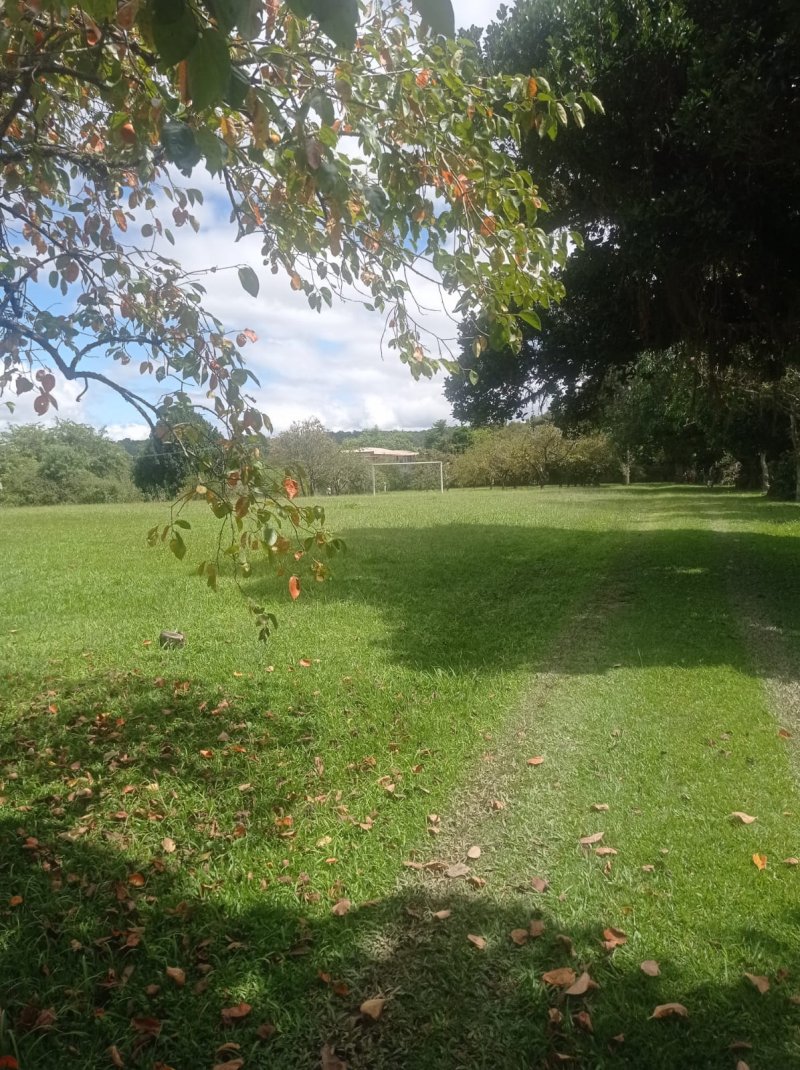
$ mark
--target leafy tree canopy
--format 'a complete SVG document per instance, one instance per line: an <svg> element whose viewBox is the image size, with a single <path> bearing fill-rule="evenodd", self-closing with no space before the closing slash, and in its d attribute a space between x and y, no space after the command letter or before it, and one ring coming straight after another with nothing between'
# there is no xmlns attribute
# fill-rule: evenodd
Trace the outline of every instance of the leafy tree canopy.
<svg viewBox="0 0 800 1070"><path fill-rule="evenodd" d="M762 378L774 378L800 359L800 268L796 254L800 231L796 186L800 163L800 106L796 78L800 25L796 5L779 0L577 0L522 0L486 34L486 62L506 70L525 71L540 65L552 72L554 85L590 85L603 101L605 119L588 118L584 132L569 131L555 141L532 134L520 154L511 147L512 166L534 167L557 223L583 232L587 248L559 273L568 295L561 305L542 312L540 334L528 322L521 365L512 350L499 345L481 365L480 382L454 381L448 389L458 417L482 420L511 417L523 411L537 392L568 397L579 417L593 404L608 367L629 368L642 353L685 345L718 369L742 361L759 363ZM465 324L463 364L473 369L472 339L482 325L479 320Z"/></svg>
<svg viewBox="0 0 800 1070"><path fill-rule="evenodd" d="M5 63L0 79L0 390L32 394L40 416L58 404L58 378L113 388L158 430L178 390L206 408L222 428L225 480L210 474L203 488L213 510L231 525L231 559L246 570L251 552L262 549L265 523L311 530L304 543L317 577L323 572L316 553L334 545L324 531L324 515L295 507L292 487L264 465L259 434L270 425L252 400L244 350L257 339L247 328L231 333L203 308L203 275L185 270L169 253L177 229L200 227L194 213L204 194L190 181L202 168L229 203L234 234L259 240L264 265L320 310L341 294L386 316L386 342L418 377L452 364L446 349L423 332L411 288L422 278L458 295L458 311L483 310L496 338L519 338L511 297L532 308L560 298L563 288L551 269L566 257L566 235L542 229L538 216L544 206L529 171L509 166L503 146L518 144L531 124L564 125L567 114L545 80L525 76L485 78L481 58L470 39L454 40L450 0L401 0L360 10L354 0L86 0L81 6L57 0L8 0L0 16L0 41ZM159 533L182 558L186 520ZM250 264L237 269L243 289L257 297L261 279ZM289 561L289 549L278 539L270 556ZM136 372L165 393L136 386ZM218 569L208 562L201 570L213 585Z"/></svg>

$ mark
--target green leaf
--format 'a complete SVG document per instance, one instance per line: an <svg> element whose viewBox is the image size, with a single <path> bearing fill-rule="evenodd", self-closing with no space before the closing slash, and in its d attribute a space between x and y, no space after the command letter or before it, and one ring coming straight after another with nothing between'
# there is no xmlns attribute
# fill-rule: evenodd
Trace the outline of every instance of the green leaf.
<svg viewBox="0 0 800 1070"><path fill-rule="evenodd" d="M541 321L538 315L532 311L524 311L519 313L518 312L518 317L533 328L538 330L541 329Z"/></svg>
<svg viewBox="0 0 800 1070"><path fill-rule="evenodd" d="M113 19L117 11L117 0L83 0L82 9L93 19L97 22L102 22L108 20Z"/></svg>
<svg viewBox="0 0 800 1070"><path fill-rule="evenodd" d="M168 120L162 129L161 139L168 159L177 165L181 171L188 174L192 168L201 158L201 153L196 141L192 130L184 123L174 120Z"/></svg>
<svg viewBox="0 0 800 1070"><path fill-rule="evenodd" d="M180 560L184 558L187 552L187 548L181 536L178 532L174 532L169 544L170 549L175 556Z"/></svg>
<svg viewBox="0 0 800 1070"><path fill-rule="evenodd" d="M305 18L311 17L317 21L322 31L340 47L352 49L356 44L359 15L357 0L289 0L289 7L297 14Z"/></svg>
<svg viewBox="0 0 800 1070"><path fill-rule="evenodd" d="M202 110L218 102L229 88L231 80L231 67L227 41L217 30L207 29L200 37L188 57L188 68L189 90L194 108Z"/></svg>
<svg viewBox="0 0 800 1070"><path fill-rule="evenodd" d="M196 43L199 31L194 15L185 0L154 0L152 23L153 39L161 59L166 65L174 65L187 57Z"/></svg>
<svg viewBox="0 0 800 1070"><path fill-rule="evenodd" d="M423 21L436 34L441 34L448 37L453 37L455 33L455 19L451 0L412 0L412 5L415 11L419 14Z"/></svg>
<svg viewBox="0 0 800 1070"><path fill-rule="evenodd" d="M258 276L252 267L246 265L238 268L238 274L239 280L244 290L253 297L257 297L260 286Z"/></svg>

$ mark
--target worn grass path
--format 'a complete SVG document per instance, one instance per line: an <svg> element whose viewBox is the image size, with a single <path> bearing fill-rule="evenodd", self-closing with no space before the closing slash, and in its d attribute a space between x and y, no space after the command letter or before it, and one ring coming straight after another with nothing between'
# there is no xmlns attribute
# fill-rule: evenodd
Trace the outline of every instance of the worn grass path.
<svg viewBox="0 0 800 1070"><path fill-rule="evenodd" d="M0 538L11 563L3 584L14 624L1 642L6 686L0 879L0 1052L13 1052L25 1068L111 1066L111 1043L127 1066L191 1068L241 1060L246 1068L319 1066L323 1045L354 1069L579 1067L800 1067L800 868L782 864L800 853L796 699L800 669L800 517L797 510L738 494L634 487L630 491L478 493L335 504L355 551L332 587L285 618L270 672L244 639L233 600L203 601L178 590L176 618L164 621L163 590L172 565L145 556L132 538L124 570L83 516L47 510L43 528L89 541L89 559L70 575L58 565L58 541L10 542L19 514L0 514ZM156 625L182 625L196 628L189 651L169 660L140 644ZM557 966L588 972L599 987L574 998L541 980ZM657 1003L683 1003L688 1019L648 1020ZM223 1026L219 1009L245 1001L253 1008L236 1026ZM466 878L402 863L466 862ZM545 930L519 947L509 935L534 920ZM613 953L602 948L603 930L613 925L626 939ZM377 1022L358 1011L369 998L386 999ZM164 978L167 965L186 969L183 989ZM763 996L743 975L746 971L770 980ZM37 1013L52 1008L56 1021L34 1029ZM749 826L730 821L732 810L757 817ZM643 960L657 960L660 977L642 974ZM321 658L304 672L296 666L300 655ZM341 897L352 904L343 917L330 912ZM584 848L578 839L599 831L603 840ZM57 626L41 627L45 606Z"/></svg>

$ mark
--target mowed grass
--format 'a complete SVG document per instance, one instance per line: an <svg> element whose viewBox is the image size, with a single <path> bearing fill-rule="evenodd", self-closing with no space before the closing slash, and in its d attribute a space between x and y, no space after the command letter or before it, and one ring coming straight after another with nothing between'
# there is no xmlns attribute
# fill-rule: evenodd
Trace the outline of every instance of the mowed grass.
<svg viewBox="0 0 800 1070"><path fill-rule="evenodd" d="M143 533L162 515L160 506L0 511L2 704L0 768L0 1052L16 1056L22 1069L113 1066L203 1068L243 1059L243 1067L316 1067L326 1044L353 1068L528 1067L557 1065L567 1055L579 1066L800 1066L799 869L781 861L800 854L794 725L771 703L760 674L780 674L784 688L796 685L800 663L800 511L744 495L635 487L592 491L449 492L326 501L334 525L349 541L332 582L291 603L284 582L266 574L251 581L251 592L276 604L282 627L265 647L231 585L214 595L166 552L147 548ZM560 966L587 970L600 987L577 999L541 982L542 972ZM474 884L404 867L404 861L462 861L471 843L483 853L469 864ZM213 543L214 526L198 507L191 551L199 561ZM162 627L186 632L186 649L161 652L156 639ZM689 1019L647 1020L657 1003L684 1003ZM546 932L520 948L508 935L536 917ZM599 831L617 853L599 857L577 840ZM608 925L625 931L626 942L611 954L600 945ZM358 1011L364 999L386 999L378 1021ZM658 959L662 975L647 978L638 967L642 959ZM742 976L745 971L771 979L763 996ZM727 817L735 809L758 817L746 827ZM252 1010L227 1022L221 1010L241 1004ZM541 895L530 886L534 875L550 882ZM764 665L765 633L777 656Z"/></svg>

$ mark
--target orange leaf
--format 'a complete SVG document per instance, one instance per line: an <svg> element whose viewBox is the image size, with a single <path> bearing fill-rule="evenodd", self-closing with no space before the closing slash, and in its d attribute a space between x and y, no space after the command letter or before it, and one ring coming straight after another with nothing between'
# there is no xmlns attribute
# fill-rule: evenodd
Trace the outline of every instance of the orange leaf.
<svg viewBox="0 0 800 1070"><path fill-rule="evenodd" d="M542 975L542 981L546 984L558 987L568 987L574 984L576 980L576 976L573 970L567 967L561 967L547 972Z"/></svg>
<svg viewBox="0 0 800 1070"><path fill-rule="evenodd" d="M467 934L467 940L480 950L484 950L487 945L487 941L482 936L471 934Z"/></svg>
<svg viewBox="0 0 800 1070"><path fill-rule="evenodd" d="M538 85L536 79L532 77L529 77L528 82L528 97L531 98L535 97L538 92Z"/></svg>
<svg viewBox="0 0 800 1070"><path fill-rule="evenodd" d="M515 945L519 946L523 946L527 943L529 936L528 930L519 928L511 931L510 938Z"/></svg>
<svg viewBox="0 0 800 1070"><path fill-rule="evenodd" d="M185 971L178 967L166 967L166 975L172 979L178 987L182 987L185 985L186 979Z"/></svg>
<svg viewBox="0 0 800 1070"><path fill-rule="evenodd" d="M288 586L290 595L292 600L296 600L300 595L300 581L298 577L294 575L290 577Z"/></svg>
<svg viewBox="0 0 800 1070"><path fill-rule="evenodd" d="M627 941L627 935L621 930L611 927L604 929L603 934L604 937L603 946L606 950L613 951L616 947L624 945Z"/></svg>
<svg viewBox="0 0 800 1070"><path fill-rule="evenodd" d="M584 971L571 986L565 990L565 995L578 996L583 996L589 989L597 987L596 983L592 980L588 972Z"/></svg>
<svg viewBox="0 0 800 1070"><path fill-rule="evenodd" d="M294 479L290 477L286 477L283 481L282 485L287 496L292 501L299 493L300 488L298 482Z"/></svg>
<svg viewBox="0 0 800 1070"><path fill-rule="evenodd" d="M748 979L753 986L757 989L760 994L764 995L770 989L770 983L768 977L761 975L756 975L746 972L745 971L744 977Z"/></svg>
<svg viewBox="0 0 800 1070"><path fill-rule="evenodd" d="M685 1006L679 1003L666 1003L655 1007L649 1019L661 1019L671 1017L679 1017L688 1018L688 1011Z"/></svg>
<svg viewBox="0 0 800 1070"><path fill-rule="evenodd" d="M651 977L655 977L660 975L660 968L658 964L655 960L645 960L639 965L642 972Z"/></svg>
<svg viewBox="0 0 800 1070"><path fill-rule="evenodd" d="M381 1016L386 1000L382 998L375 998L364 1001L360 1006L360 1012L376 1021Z"/></svg>
<svg viewBox="0 0 800 1070"><path fill-rule="evenodd" d="M786 729L781 727L778 732L778 736L783 739L788 739L792 738L791 732Z"/></svg>
<svg viewBox="0 0 800 1070"><path fill-rule="evenodd" d="M530 766L538 766L542 764L544 760L544 756L536 756L527 759L527 764Z"/></svg>
<svg viewBox="0 0 800 1070"><path fill-rule="evenodd" d="M232 1022L240 1020L250 1014L252 1010L252 1006L244 1002L233 1006L221 1009L221 1015L224 1023L228 1024Z"/></svg>
<svg viewBox="0 0 800 1070"><path fill-rule="evenodd" d="M575 1024L580 1028L586 1032L593 1033L593 1028L591 1018L587 1011L584 1010L577 1013L574 1017Z"/></svg>
<svg viewBox="0 0 800 1070"><path fill-rule="evenodd" d="M0 1070L19 1070L19 1064L15 1057L10 1055L0 1056Z"/></svg>
<svg viewBox="0 0 800 1070"><path fill-rule="evenodd" d="M24 899L23 895L12 895L9 900L9 904L11 907L15 907L23 903Z"/></svg>
<svg viewBox="0 0 800 1070"><path fill-rule="evenodd" d="M754 853L752 857L753 864L760 870L764 870L767 865L767 856L758 853Z"/></svg>
<svg viewBox="0 0 800 1070"><path fill-rule="evenodd" d="M610 846L601 846L596 848L594 853L599 857L603 857L617 855L618 851Z"/></svg>

